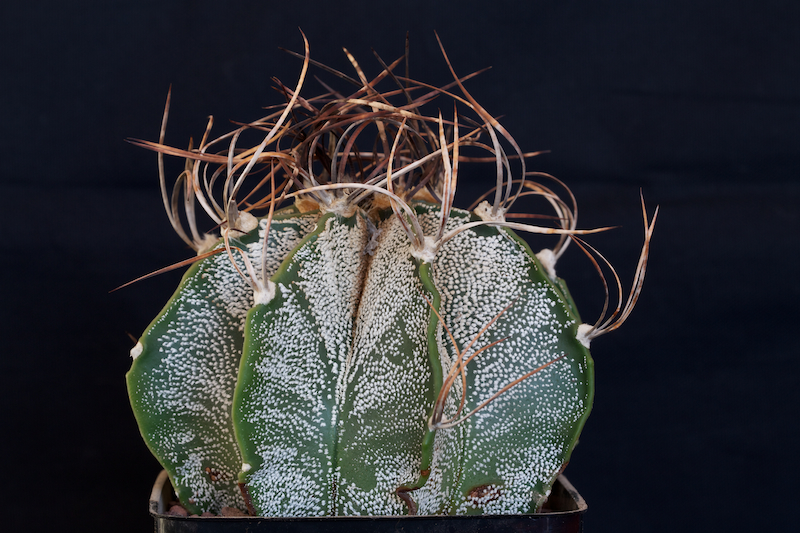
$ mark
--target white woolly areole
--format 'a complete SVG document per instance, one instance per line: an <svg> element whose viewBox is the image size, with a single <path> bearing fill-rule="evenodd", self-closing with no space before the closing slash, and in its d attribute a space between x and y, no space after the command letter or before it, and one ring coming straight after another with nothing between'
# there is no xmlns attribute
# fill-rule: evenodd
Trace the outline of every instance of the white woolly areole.
<svg viewBox="0 0 800 533"><path fill-rule="evenodd" d="M432 237L426 236L425 235L422 249L411 249L411 255L425 263L432 263L434 259L437 248L436 243Z"/></svg>
<svg viewBox="0 0 800 533"><path fill-rule="evenodd" d="M251 470L252 466L248 463L243 463L242 466L242 472L247 472Z"/></svg>
<svg viewBox="0 0 800 533"><path fill-rule="evenodd" d="M551 249L543 249L536 254L535 254L550 280L555 281L556 279L555 264L556 266L556 257L554 253Z"/></svg>
<svg viewBox="0 0 800 533"><path fill-rule="evenodd" d="M348 197L337 198L327 206L321 206L323 211L333 213L346 218L352 217L356 211L356 207L350 203Z"/></svg>
<svg viewBox="0 0 800 533"><path fill-rule="evenodd" d="M484 200L478 205L473 213L484 221L491 222L505 222L505 210L501 208L498 208L496 216L492 214L492 206L489 202Z"/></svg>
<svg viewBox="0 0 800 533"><path fill-rule="evenodd" d="M266 281L263 287L258 287L254 289L254 305L263 304L267 304L275 297L276 291L276 284L270 280L266 280Z"/></svg>
<svg viewBox="0 0 800 533"><path fill-rule="evenodd" d="M219 241L219 237L209 234L204 234L201 240L198 244L197 254L200 255L210 251L216 247Z"/></svg>
<svg viewBox="0 0 800 533"><path fill-rule="evenodd" d="M589 333L595 329L592 325L585 324L578 325L576 338L582 345L588 349L590 348L591 337L589 337Z"/></svg>
<svg viewBox="0 0 800 533"><path fill-rule="evenodd" d="M253 215L248 212L244 211L239 211L236 223L237 229L245 233L248 233L258 227L259 223L258 219Z"/></svg>
<svg viewBox="0 0 800 533"><path fill-rule="evenodd" d="M130 356L135 360L143 351L143 346L141 342L137 342L137 343L130 351Z"/></svg>

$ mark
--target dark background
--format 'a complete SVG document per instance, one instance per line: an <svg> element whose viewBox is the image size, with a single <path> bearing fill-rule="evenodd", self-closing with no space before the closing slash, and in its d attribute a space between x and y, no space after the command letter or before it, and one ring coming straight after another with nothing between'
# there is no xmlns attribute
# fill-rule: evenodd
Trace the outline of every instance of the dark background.
<svg viewBox="0 0 800 533"><path fill-rule="evenodd" d="M146 500L159 467L141 440L127 402L124 379L132 343L161 308L181 277L175 271L112 294L107 291L140 275L192 255L172 232L161 208L154 155L123 142L128 136L156 140L166 93L172 83L173 102L167 142L181 146L202 134L207 115L214 114L221 134L228 119L251 120L262 115L259 107L280 102L270 77L295 85L301 63L277 48L302 49L299 26L309 38L313 58L351 73L340 47L348 47L371 76L379 73L370 46L388 61L402 55L406 31L410 32L412 77L440 85L450 79L434 37L438 30L458 74L493 66L467 86L476 98L507 127L525 151L552 150L531 164L570 183L580 205L579 226L621 225L615 232L590 239L617 266L628 286L642 239L639 189L651 208L661 206L644 293L631 319L619 331L593 342L598 379L595 406L566 474L588 502L585 531L783 531L792 529L791 510L800 496L797 481L799 359L797 330L800 134L800 4L795 2L661 1L401 2L124 2L79 0L72 2L3 2L0 12L0 129L0 198L2 202L0 349L3 529L35 531L150 531ZM558 265L588 322L599 312L603 292L588 264L574 248ZM310 95L321 89L310 80Z"/></svg>

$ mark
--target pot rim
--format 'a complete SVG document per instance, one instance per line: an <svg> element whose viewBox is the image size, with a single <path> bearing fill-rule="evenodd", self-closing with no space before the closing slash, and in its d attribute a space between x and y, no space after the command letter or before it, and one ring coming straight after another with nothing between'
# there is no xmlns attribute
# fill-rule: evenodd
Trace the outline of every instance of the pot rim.
<svg viewBox="0 0 800 533"><path fill-rule="evenodd" d="M536 513L509 515L496 515L492 514L476 515L431 515L409 516L327 516L305 517L213 516L214 517L182 516L166 514L168 499L174 492L166 470L162 470L159 474L152 489L149 502L149 512L156 519L194 520L209 521L252 520L272 522L293 521L298 522L333 521L388 521L407 520L418 521L447 519L448 520L474 520L478 518L488 520L516 517L532 519L564 515L583 514L589 507L583 498L563 474L559 475L553 484L550 497L555 499L559 504L556 509L549 509Z"/></svg>

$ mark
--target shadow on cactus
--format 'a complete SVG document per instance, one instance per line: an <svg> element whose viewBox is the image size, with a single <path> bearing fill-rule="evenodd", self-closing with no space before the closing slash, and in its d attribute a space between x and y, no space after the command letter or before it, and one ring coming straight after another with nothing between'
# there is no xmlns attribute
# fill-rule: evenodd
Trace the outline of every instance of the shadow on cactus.
<svg viewBox="0 0 800 533"><path fill-rule="evenodd" d="M306 41L302 71L294 89L277 83L286 103L216 139L210 140L211 120L198 146L180 150L164 144L168 101L159 142L130 141L158 152L163 201L171 223L183 240L198 252L178 289L132 350L133 364L126 378L132 406L146 443L169 474L182 504L192 513L217 512L232 506L265 516L534 513L547 498L551 485L568 460L592 405L594 376L589 341L620 326L634 307L641 288L654 224L642 206L646 238L629 298L622 304L622 285L605 259L579 237L606 229L577 230L575 199L562 183L548 175L527 171L526 160L537 154L523 153L505 129L472 97L451 67L453 83L437 88L400 75L405 56L388 65L378 57L381 72L371 80L349 54L355 78L312 62ZM599 273L612 272L620 303L591 326L582 323L564 282L555 275L555 264L573 241L583 250ZM468 163L494 169L494 177L485 196L467 211L453 206L460 167ZM312 63L353 86L348 94L327 87L319 97L300 96ZM521 215L514 223L512 206L522 197L538 198L550 212ZM165 178L163 155L184 157L185 169L170 189ZM516 231L553 236L553 246L534 253ZM199 229L196 206L210 218L216 237ZM426 110L434 105L453 108L450 118Z"/></svg>

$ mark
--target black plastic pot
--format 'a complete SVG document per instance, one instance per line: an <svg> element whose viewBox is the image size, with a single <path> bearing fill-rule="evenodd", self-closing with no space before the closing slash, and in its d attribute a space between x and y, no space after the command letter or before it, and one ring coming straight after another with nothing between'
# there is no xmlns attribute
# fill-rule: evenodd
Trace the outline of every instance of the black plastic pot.
<svg viewBox="0 0 800 533"><path fill-rule="evenodd" d="M232 517L185 517L165 514L169 502L174 499L174 493L166 471L162 471L155 483L150 500L150 513L155 520L155 533L371 533L479 533L524 532L573 533L582 532L583 513L588 509L585 501L563 475L555 483L545 509L541 513L522 515L451 516L381 517L330 517L296 518Z"/></svg>

